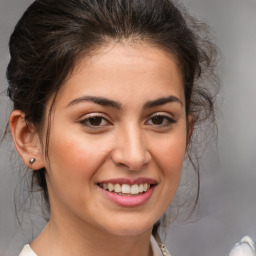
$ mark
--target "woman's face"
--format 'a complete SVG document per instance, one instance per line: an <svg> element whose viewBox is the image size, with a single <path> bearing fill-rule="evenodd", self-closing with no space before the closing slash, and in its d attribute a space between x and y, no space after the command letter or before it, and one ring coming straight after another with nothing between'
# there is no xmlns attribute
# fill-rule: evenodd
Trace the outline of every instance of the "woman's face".
<svg viewBox="0 0 256 256"><path fill-rule="evenodd" d="M52 118L49 147L49 161L44 159L51 209L51 219L60 224L69 223L117 235L135 235L151 231L152 226L163 214L173 199L179 184L186 147L186 122L184 92L181 75L174 58L162 50L145 45L138 45L130 46L118 44L111 47L106 47L94 57L81 59L77 64L73 73L60 90L57 96L52 114Z"/></svg>

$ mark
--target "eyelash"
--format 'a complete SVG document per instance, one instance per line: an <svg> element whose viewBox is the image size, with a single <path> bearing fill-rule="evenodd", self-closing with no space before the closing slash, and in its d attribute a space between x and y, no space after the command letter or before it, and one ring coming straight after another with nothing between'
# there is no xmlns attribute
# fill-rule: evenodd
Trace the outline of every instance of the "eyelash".
<svg viewBox="0 0 256 256"><path fill-rule="evenodd" d="M149 121L153 122L151 121L155 118L162 118L162 121L166 123L162 124L164 123L158 124L151 123L150 125L153 125L155 127L159 127L163 128L168 127L177 122L175 121L177 120L175 120L169 116L163 113L156 113L147 120L146 125Z"/></svg>
<svg viewBox="0 0 256 256"><path fill-rule="evenodd" d="M104 117L99 113L100 114L91 113L93 114L88 114L87 117L80 121L79 121L81 124L90 128L94 128L95 129L105 127L111 125L111 122ZM96 121L100 121L101 124L102 122L103 121L107 123L108 124L100 125L100 124L94 125L89 122L92 122L93 120ZM100 120L95 120L98 118Z"/></svg>
<svg viewBox="0 0 256 256"><path fill-rule="evenodd" d="M97 129L104 128L104 127L112 125L112 123L100 113L96 114L97 113L91 113L93 114L88 114L83 120L79 121L81 124L85 126L93 129ZM163 113L155 113L154 115L150 115L152 116L144 123L147 125L151 125L155 127L159 127L163 128L168 127L177 122L176 121L176 120ZM155 124L152 122L154 118L156 119L155 121L161 121L163 122L159 124ZM97 123L93 124L89 122L93 122L94 121ZM105 124L100 124L103 122L105 122ZM156 118L160 118L160 120L158 120ZM162 121L161 119L162 117Z"/></svg>

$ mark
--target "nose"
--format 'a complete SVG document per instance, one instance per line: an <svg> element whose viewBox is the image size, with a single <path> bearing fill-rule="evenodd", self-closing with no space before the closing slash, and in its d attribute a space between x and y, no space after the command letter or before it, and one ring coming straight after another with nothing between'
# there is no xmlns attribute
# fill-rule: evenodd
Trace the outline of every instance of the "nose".
<svg viewBox="0 0 256 256"><path fill-rule="evenodd" d="M112 160L116 165L125 167L131 171L137 171L141 170L143 166L149 163L151 159L151 155L147 148L145 139L143 135L143 131L138 127L134 126L129 126L131 127L126 127L118 132L115 143L114 151L113 149L112 154Z"/></svg>

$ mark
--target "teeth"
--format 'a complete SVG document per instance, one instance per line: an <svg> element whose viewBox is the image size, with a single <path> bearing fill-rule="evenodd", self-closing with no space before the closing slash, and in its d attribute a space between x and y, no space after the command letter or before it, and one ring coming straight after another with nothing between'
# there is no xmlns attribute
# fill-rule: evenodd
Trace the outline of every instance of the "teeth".
<svg viewBox="0 0 256 256"><path fill-rule="evenodd" d="M125 184L123 184L122 187L122 193L125 194L130 194L131 192L131 187L129 185Z"/></svg>
<svg viewBox="0 0 256 256"><path fill-rule="evenodd" d="M136 183L135 185L132 185L131 188L131 194L138 194L139 192L139 187Z"/></svg>
<svg viewBox="0 0 256 256"><path fill-rule="evenodd" d="M147 183L145 183L143 184L144 190L145 193L147 191L149 187Z"/></svg>
<svg viewBox="0 0 256 256"><path fill-rule="evenodd" d="M114 191L114 185L112 183L108 183L108 189L110 192ZM104 188L104 187L103 186L103 188Z"/></svg>
<svg viewBox="0 0 256 256"><path fill-rule="evenodd" d="M137 195L144 192L148 191L150 187L150 185L149 183L139 184L132 184L134 185L125 184L119 185L121 184L104 183L100 185L104 190L108 190L108 191L117 193L123 195L121 194L132 195Z"/></svg>
<svg viewBox="0 0 256 256"><path fill-rule="evenodd" d="M115 183L114 188L115 193L119 193L122 192L122 189L120 185L118 184L116 184Z"/></svg>
<svg viewBox="0 0 256 256"><path fill-rule="evenodd" d="M141 184L139 186L139 191L140 193L144 192L144 186L145 185Z"/></svg>

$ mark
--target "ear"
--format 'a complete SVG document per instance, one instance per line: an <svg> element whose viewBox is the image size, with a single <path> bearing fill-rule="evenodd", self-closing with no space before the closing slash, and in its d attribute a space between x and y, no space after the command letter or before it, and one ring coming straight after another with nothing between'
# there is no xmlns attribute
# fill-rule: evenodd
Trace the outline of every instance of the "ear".
<svg viewBox="0 0 256 256"><path fill-rule="evenodd" d="M187 133L187 148L189 147L191 140L192 135L194 130L195 121L196 121L194 116L191 114L189 114L188 117L187 122L188 122L187 126L188 124Z"/></svg>
<svg viewBox="0 0 256 256"><path fill-rule="evenodd" d="M14 110L10 116L9 122L12 135L15 146L24 163L31 169L35 170L40 169L44 167L44 156L39 136L34 125L27 123L25 119L25 114L18 110ZM29 163L31 158L35 158L35 163Z"/></svg>

